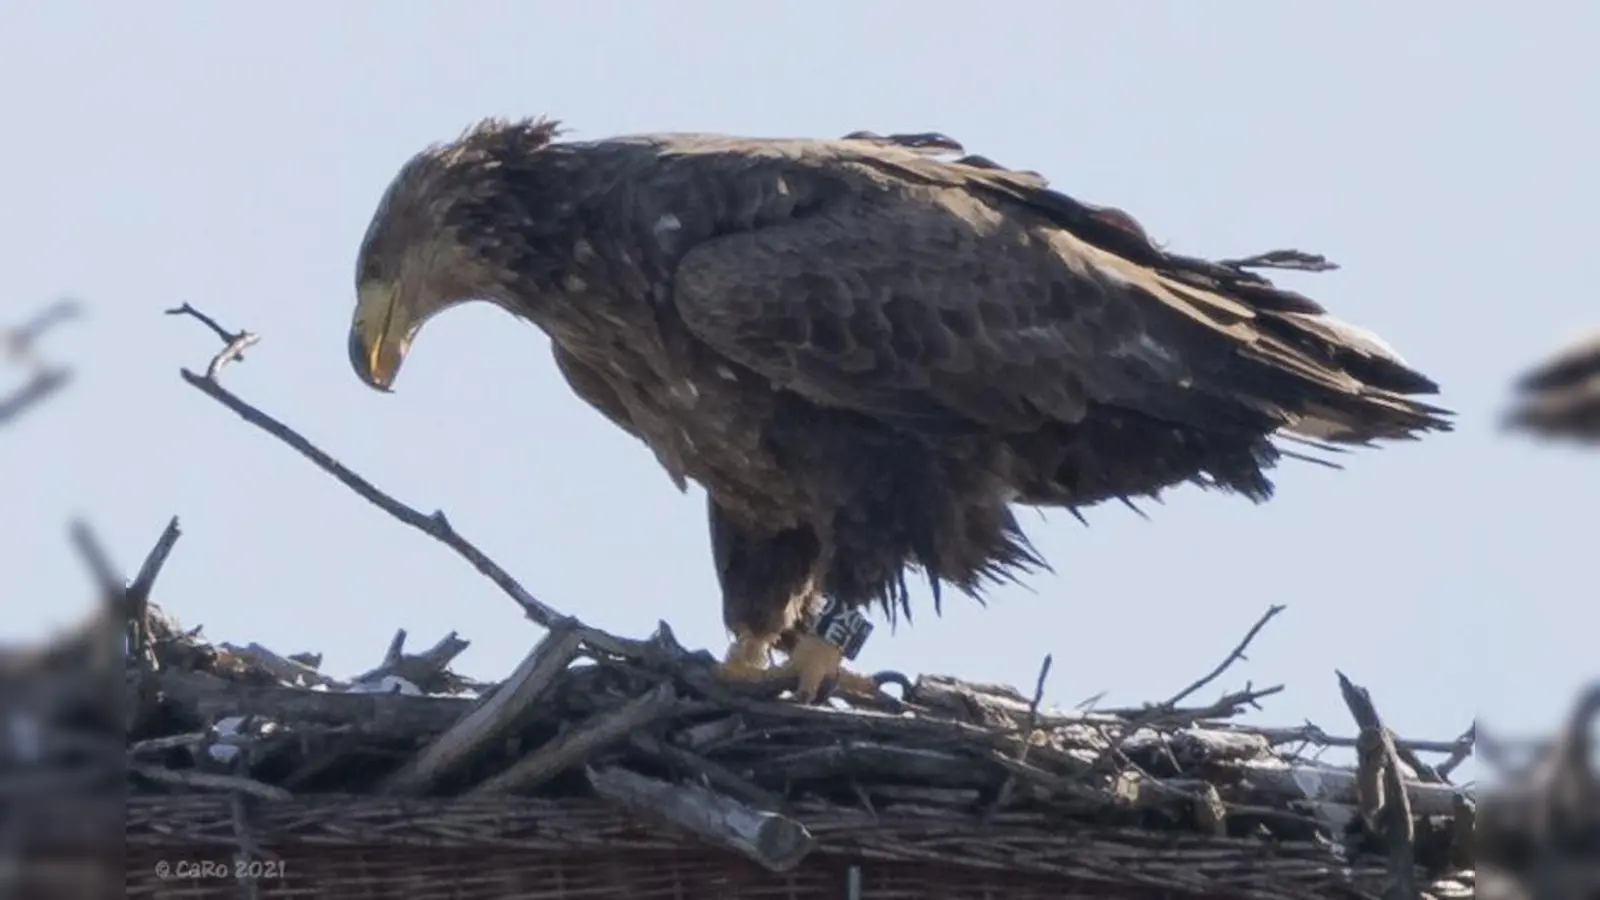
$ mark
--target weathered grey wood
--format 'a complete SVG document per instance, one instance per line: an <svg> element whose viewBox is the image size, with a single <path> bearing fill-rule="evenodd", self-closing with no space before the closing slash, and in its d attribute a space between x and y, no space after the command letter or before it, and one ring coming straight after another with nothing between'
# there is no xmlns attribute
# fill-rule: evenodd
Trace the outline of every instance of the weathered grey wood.
<svg viewBox="0 0 1600 900"><path fill-rule="evenodd" d="M671 711L678 698L671 682L663 682L655 688L625 703L613 711L592 716L563 733L500 773L485 780L470 792L475 795L516 792L529 789L591 758L598 751L623 741L634 731L656 720Z"/></svg>
<svg viewBox="0 0 1600 900"><path fill-rule="evenodd" d="M286 684L307 686L318 685L343 690L349 686L347 682L324 674L313 668L282 656L253 642L243 647L227 643L220 644L218 648L231 654L249 659L260 668Z"/></svg>
<svg viewBox="0 0 1600 900"><path fill-rule="evenodd" d="M440 778L458 770L480 755L493 741L503 738L510 727L532 707L547 697L561 675L576 657L583 639L575 629L558 625L529 654L507 682L460 719L387 780L381 789L394 795L419 795L432 787Z"/></svg>
<svg viewBox="0 0 1600 900"><path fill-rule="evenodd" d="M784 755L763 761L756 771L764 778L823 779L848 776L867 777L887 776L931 783L952 788L994 787L1004 779L1006 773L998 767L968 756L928 749L898 746L867 741L848 740L840 743Z"/></svg>
<svg viewBox="0 0 1600 900"><path fill-rule="evenodd" d="M431 693L446 689L449 678L448 667L453 660L470 647L470 642L452 631L430 648L418 654L407 654L403 652L406 636L405 629L398 629L380 666L352 679L353 684L362 685L379 682L387 676L399 677L425 693Z"/></svg>
<svg viewBox="0 0 1600 900"><path fill-rule="evenodd" d="M694 785L677 785L640 775L629 770L614 768L587 769L590 782L598 795L635 813L683 829L706 841L738 852L770 871L783 872L794 868L817 844L804 824L774 812L757 809L728 797Z"/></svg>
<svg viewBox="0 0 1600 900"><path fill-rule="evenodd" d="M1354 807L1358 805L1357 790L1358 775L1355 771L1314 764L1286 764L1276 761L1261 761L1242 764L1247 778L1255 790L1281 798L1299 798ZM1458 796L1472 797L1472 792L1468 788L1449 785L1407 781L1404 786L1413 814L1419 816L1451 815L1455 800Z"/></svg>
<svg viewBox="0 0 1600 900"><path fill-rule="evenodd" d="M235 716L258 716L285 722L299 722L344 727L356 733L402 740L425 738L444 732L469 710L474 701L467 698L317 691L300 688L246 685L198 672L166 671L157 680L163 697L209 722Z"/></svg>

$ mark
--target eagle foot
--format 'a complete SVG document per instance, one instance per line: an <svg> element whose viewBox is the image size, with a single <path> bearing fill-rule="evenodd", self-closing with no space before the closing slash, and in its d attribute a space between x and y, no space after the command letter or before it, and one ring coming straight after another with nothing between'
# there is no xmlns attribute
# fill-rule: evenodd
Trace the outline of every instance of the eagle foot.
<svg viewBox="0 0 1600 900"><path fill-rule="evenodd" d="M861 674L844 667L847 649L824 637L803 631L794 634L794 642L783 664L771 668L768 663L775 639L741 634L731 644L722 663L716 668L716 676L723 681L751 683L788 681L793 685L793 698L800 703L820 703L833 696L895 706L898 699L881 688L886 684L900 684L905 691L909 691L909 680L897 673Z"/></svg>
<svg viewBox="0 0 1600 900"><path fill-rule="evenodd" d="M716 670L717 677L729 681L753 682L766 680L774 676L767 666L772 643L772 639L763 639L747 634L740 634L730 646L723 662Z"/></svg>
<svg viewBox="0 0 1600 900"><path fill-rule="evenodd" d="M881 700L888 696L882 692L876 679L853 671L843 666L845 654L839 646L813 634L798 633L787 661L775 672L798 678L798 684L794 691L795 700L802 703L816 703L836 694L849 698Z"/></svg>

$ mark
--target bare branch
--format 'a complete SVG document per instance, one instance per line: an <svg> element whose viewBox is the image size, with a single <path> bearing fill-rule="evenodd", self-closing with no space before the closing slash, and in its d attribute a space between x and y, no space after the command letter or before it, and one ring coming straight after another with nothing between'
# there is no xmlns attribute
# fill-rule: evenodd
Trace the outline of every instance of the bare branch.
<svg viewBox="0 0 1600 900"><path fill-rule="evenodd" d="M429 649L417 654L403 653L406 631L399 628L391 642L379 667L355 677L352 682L358 686L378 683L388 676L397 677L428 694L451 690L459 686L459 680L449 672L448 667L460 654L470 647L470 641L460 638L456 632L449 633Z"/></svg>
<svg viewBox="0 0 1600 900"><path fill-rule="evenodd" d="M1472 756L1476 746L1477 730L1477 724L1473 723L1462 735L1457 738L1448 758L1434 769L1446 780L1459 765Z"/></svg>
<svg viewBox="0 0 1600 900"><path fill-rule="evenodd" d="M329 676L307 665L280 655L256 642L241 646L225 642L218 646L230 653L250 660L282 683L297 686L311 686L315 685L347 691L349 683L344 680Z"/></svg>
<svg viewBox="0 0 1600 900"><path fill-rule="evenodd" d="M440 511L429 516L398 502L312 444L292 429L237 397L217 382L215 360L206 375L200 376L187 369L179 370L184 380L230 409L250 423L276 437L367 500L403 522L450 546L493 581L522 606L529 618L547 628L566 617L536 599L508 574L473 545L457 534ZM178 308L167 310L167 314L192 316L205 324L230 346L248 332L230 332L187 303Z"/></svg>
<svg viewBox="0 0 1600 900"><path fill-rule="evenodd" d="M207 367L206 378L215 381L224 365L231 362L244 360L243 351L259 342L259 336L249 331L230 332L217 323L214 319L185 302L181 306L163 311L168 315L186 315L196 318L213 331L224 344L224 348L213 357Z"/></svg>
<svg viewBox="0 0 1600 900"><path fill-rule="evenodd" d="M1033 744L1033 737L1039 723L1039 710L1044 690L1053 661L1052 655L1048 654L1043 659L1036 681L1035 690L1029 706L1027 718L1022 733L1022 744L1018 756L1018 763L1026 763L1028 754ZM993 802L986 811L985 817L989 818L1008 803L1015 783L1015 773L1008 773Z"/></svg>
<svg viewBox="0 0 1600 900"><path fill-rule="evenodd" d="M36 345L41 336L60 323L80 317L82 307L73 299L60 299L21 324L7 329L0 329L0 354L11 362L31 371L31 376L22 386L10 394L0 398L0 425L5 425L54 396L72 381L72 372L64 367L48 365L37 353Z"/></svg>
<svg viewBox="0 0 1600 900"><path fill-rule="evenodd" d="M1395 738L1394 743L1401 760L1424 780L1436 783L1449 783L1449 774L1473 753L1476 730L1472 725L1463 734L1452 740L1446 741ZM1310 721L1298 727L1237 726L1231 723L1218 721L1203 721L1198 723L1204 727L1224 731L1236 731L1261 737L1273 745L1298 744L1320 747L1356 748L1359 744L1359 738L1331 735ZM1447 754L1448 758L1437 765L1430 765L1419 757L1423 753Z"/></svg>
<svg viewBox="0 0 1600 900"><path fill-rule="evenodd" d="M770 811L760 810L697 786L672 784L643 776L621 768L588 768L589 781L600 796L642 815L671 824L714 844L730 848L774 872L791 871L816 845L816 841L802 823Z"/></svg>
<svg viewBox="0 0 1600 900"><path fill-rule="evenodd" d="M529 789L592 758L595 752L623 741L632 733L670 713L678 699L671 682L663 682L654 689L606 713L598 713L562 734L507 769L479 784L471 793L478 795L515 792Z"/></svg>
<svg viewBox="0 0 1600 900"><path fill-rule="evenodd" d="M385 783L384 791L397 795L421 795L439 781L469 764L493 742L502 738L528 710L549 695L559 675L570 665L580 649L580 639L571 626L557 626L533 650L513 674L485 701L479 704L417 754Z"/></svg>
<svg viewBox="0 0 1600 900"><path fill-rule="evenodd" d="M1419 896L1415 872L1414 826L1411 807L1392 733L1383 724L1366 689L1353 684L1342 672L1337 672L1339 684L1345 701L1361 730L1358 745L1358 802L1369 829L1383 836L1388 848L1391 885L1384 895L1391 900L1413 900Z"/></svg>
<svg viewBox="0 0 1600 900"><path fill-rule="evenodd" d="M1145 711L1123 728L1117 741L1098 757L1090 771L1098 770L1110 757L1121 750L1121 745L1142 728L1173 719L1181 702L1215 680L1235 662L1245 658L1245 651L1269 621L1284 610L1284 605L1273 605L1256 621L1225 659L1205 675L1193 682L1168 700ZM1191 722L1201 719L1218 718L1233 714L1243 704L1253 704L1257 698L1282 690L1281 686L1258 692L1251 692L1248 687L1244 692L1227 695L1211 708L1199 711L1199 715L1186 719Z"/></svg>
<svg viewBox="0 0 1600 900"><path fill-rule="evenodd" d="M537 599L500 566L455 530L441 511L426 515L396 500L336 460L289 427L246 402L222 386L215 376L216 359L204 377L184 368L179 373L186 382L234 412L246 421L274 436L365 499L397 519L448 546L493 582L519 605L528 618L548 629L560 622L572 622L582 635L585 644L596 650L620 656L642 658L659 656L664 648L662 644L626 640L589 627ZM248 332L231 333L191 306L187 304L168 313L189 315L200 320L224 339L236 338Z"/></svg>
<svg viewBox="0 0 1600 900"><path fill-rule="evenodd" d="M1246 659L1245 652L1267 623L1286 608L1281 605L1273 605L1261 616L1224 660L1204 676L1192 683L1161 706L1171 710L1184 700L1215 680L1235 662Z"/></svg>
<svg viewBox="0 0 1600 900"><path fill-rule="evenodd" d="M36 372L28 382L8 396L0 397L0 425L5 425L19 418L23 414L54 396L71 381L72 373L65 368L44 368Z"/></svg>
<svg viewBox="0 0 1600 900"><path fill-rule="evenodd" d="M122 577L111 562L109 556L89 525L80 519L72 523L69 530L73 542L86 566L95 580L103 596L110 598L120 597L125 585Z"/></svg>
<svg viewBox="0 0 1600 900"><path fill-rule="evenodd" d="M0 344L14 360L27 357L33 351L33 346L45 333L64 322L75 320L82 317L84 311L82 305L75 298L60 298L19 325L0 331Z"/></svg>

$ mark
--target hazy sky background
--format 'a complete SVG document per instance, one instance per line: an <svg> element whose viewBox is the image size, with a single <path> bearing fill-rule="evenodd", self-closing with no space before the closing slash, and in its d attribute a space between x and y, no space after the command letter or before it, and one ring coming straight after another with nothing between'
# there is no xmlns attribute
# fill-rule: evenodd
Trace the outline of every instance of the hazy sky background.
<svg viewBox="0 0 1600 900"><path fill-rule="evenodd" d="M1009 166L1037 169L1073 196L1130 210L1157 239L1189 254L1240 255L1289 245L1331 256L1341 272L1285 278L1345 317L1377 331L1443 385L1460 431L1354 458L1342 473L1286 462L1269 506L1184 488L1142 520L1116 504L1091 510L1088 530L1063 513L1022 518L1058 573L997 594L988 610L958 599L868 643L860 665L1031 685L1042 655L1056 654L1048 699L1067 705L1106 689L1111 704L1163 699L1218 661L1270 603L1289 605L1225 682L1289 685L1258 718L1351 731L1332 674L1336 666L1371 688L1383 714L1409 736L1452 738L1480 708L1490 723L1521 731L1551 726L1596 666L1600 610L1592 594L1600 460L1495 433L1512 374L1600 316L1595 277L1599 79L1600 7L1360 3L669 3L413 2L7 4L0 13L0 248L0 322L13 322L63 292L84 298L93 317L52 334L43 351L79 368L77 384L0 435L0 551L9 580L0 637L38 638L86 611L93 591L64 534L69 516L87 515L130 574L171 514L185 527L155 600L214 639L322 652L336 674L370 668L398 625L421 647L453 628L474 642L460 667L483 679L505 675L541 634L503 595L444 547L386 517L282 445L178 380L179 366L202 367L218 345L199 324L160 311L187 300L264 341L225 382L406 502L448 517L546 601L606 628L641 636L666 617L687 643L725 647L699 492L680 496L648 453L574 398L557 376L543 334L483 305L441 316L421 337L392 397L362 387L345 357L356 248L382 190L406 157L485 115L553 114L584 138L661 129L834 137L856 129L945 132Z"/></svg>

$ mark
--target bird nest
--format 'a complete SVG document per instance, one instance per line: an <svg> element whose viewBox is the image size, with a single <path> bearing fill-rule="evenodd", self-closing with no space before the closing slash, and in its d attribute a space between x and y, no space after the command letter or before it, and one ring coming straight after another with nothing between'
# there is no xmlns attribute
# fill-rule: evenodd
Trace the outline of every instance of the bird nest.
<svg viewBox="0 0 1600 900"><path fill-rule="evenodd" d="M1310 726L1272 730L1236 724L1231 717L1275 689L1241 691L1195 706L1182 697L1137 709L1053 712L1015 690L939 676L917 677L904 698L873 708L799 705L766 689L720 684L704 656L684 650L664 625L645 642L616 638L570 622L557 624L505 682L480 686L452 674L447 665L467 644L452 634L422 653L406 653L402 632L377 668L347 680L320 673L315 657L209 642L143 603L123 677L129 728L118 754L125 785L125 896L153 898L250 896L338 897L938 897L1379 897L1399 877L1440 898L1472 893L1473 794L1447 780L1471 738L1435 744L1399 740L1381 726L1366 692L1339 676L1360 736L1341 740ZM82 831L86 805L53 803L36 810L30 833ZM87 628L48 659L89 658L125 632L121 622ZM1300 751L1312 746L1355 746L1363 763L1351 769L1319 762ZM59 773L92 771L88 760L61 750L52 763ZM84 714L67 706L48 725L62 733Z"/></svg>
<svg viewBox="0 0 1600 900"><path fill-rule="evenodd" d="M1451 769L1471 752L1473 733L1444 742L1405 741L1386 729L1368 693L1339 674L1337 684L1355 720L1354 736L1340 739L1311 726L1277 729L1240 725L1237 715L1277 689L1239 691L1197 703L1278 608L1271 609L1216 669L1167 700L1134 709L1053 711L1040 708L1048 659L1032 694L940 675L913 678L903 697L871 706L801 705L780 695L787 686L721 683L706 655L682 648L664 623L645 641L605 634L540 602L436 513L428 516L397 502L219 383L219 370L257 340L181 307L213 328L227 345L203 374L182 371L185 381L279 439L373 503L451 548L489 578L548 633L505 681L477 685L449 669L467 643L454 635L413 654L398 633L378 667L350 679L324 674L317 656L214 643L181 627L148 601L181 532L173 519L133 579L123 579L82 524L73 535L105 598L92 620L44 649L0 652L0 713L12 727L0 736L0 796L12 855L11 878L27 896L116 896L116 869L126 897L529 898L1249 897L1266 898L1466 896L1474 892L1475 794L1450 782ZM1357 765L1330 765L1304 753L1328 745L1354 748Z"/></svg>

